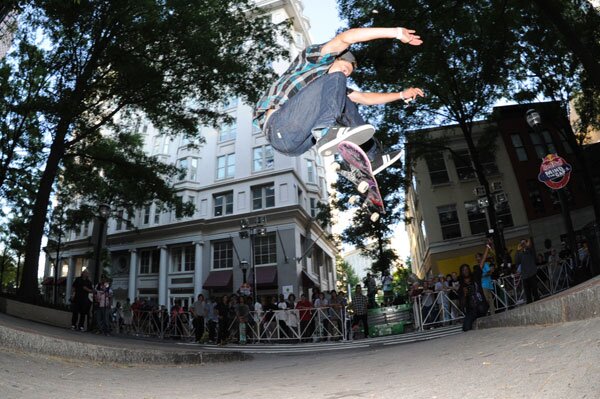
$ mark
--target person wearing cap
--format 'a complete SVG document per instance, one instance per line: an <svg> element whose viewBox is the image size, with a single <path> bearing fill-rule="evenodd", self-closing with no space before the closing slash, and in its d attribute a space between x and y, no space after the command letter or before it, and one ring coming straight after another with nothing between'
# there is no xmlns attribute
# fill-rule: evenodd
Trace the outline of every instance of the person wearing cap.
<svg viewBox="0 0 600 399"><path fill-rule="evenodd" d="M374 175L400 158L399 152L381 154L380 146L372 137L375 131L373 127L365 122L358 112L357 104L368 105L378 105L401 100L410 101L424 95L421 89L412 87L400 92L378 93L359 92L347 88L347 79L357 66L356 58L348 51L349 45L380 39L395 39L407 44L418 46L423 42L414 30L399 27L395 28L360 28L350 29L339 34L327 43L309 46L296 57L287 70L268 90L255 106L254 120L262 130L274 149L287 155L294 156L300 155L316 145L319 153L326 156L335 153L340 142L349 141L359 144L371 159Z"/></svg>

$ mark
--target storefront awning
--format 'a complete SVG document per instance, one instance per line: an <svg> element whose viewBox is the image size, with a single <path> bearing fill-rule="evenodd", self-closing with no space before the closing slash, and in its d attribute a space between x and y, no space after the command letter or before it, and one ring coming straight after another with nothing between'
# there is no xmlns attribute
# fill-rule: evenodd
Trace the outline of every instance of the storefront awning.
<svg viewBox="0 0 600 399"><path fill-rule="evenodd" d="M277 266L265 266L263 267L256 267L256 283L258 287L270 287L277 286ZM251 273L249 283L253 285L253 276Z"/></svg>
<svg viewBox="0 0 600 399"><path fill-rule="evenodd" d="M306 287L311 287L318 286L320 285L317 278L312 276L311 274L304 270L302 272L302 285Z"/></svg>
<svg viewBox="0 0 600 399"><path fill-rule="evenodd" d="M211 271L208 276L203 285L203 289L222 289L227 288L232 286L232 270L224 270L222 271Z"/></svg>

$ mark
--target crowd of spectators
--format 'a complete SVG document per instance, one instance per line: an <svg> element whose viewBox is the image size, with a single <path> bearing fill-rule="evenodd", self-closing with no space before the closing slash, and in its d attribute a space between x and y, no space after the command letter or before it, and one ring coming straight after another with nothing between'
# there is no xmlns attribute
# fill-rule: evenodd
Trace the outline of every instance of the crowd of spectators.
<svg viewBox="0 0 600 399"><path fill-rule="evenodd" d="M523 291L526 304L540 299L540 289L538 282L560 277L577 284L590 276L577 274L590 271L590 254L585 241L580 241L576 252L571 251L565 242L561 242L561 251L556 251L549 240L545 241L546 252L535 254L531 240L525 239L520 241L513 261L510 252L505 250L503 261L499 266L495 265L494 257L490 255L492 248L492 241L487 241L484 253L475 254L475 265L461 264L458 273L454 272L445 276L441 274L412 284L408 294L412 303L419 303L422 317L421 323L427 328L456 323L460 319L459 310L464 316L462 320L464 331L470 330L476 318L496 313L495 298L497 291L496 282L500 279L510 276Z"/></svg>

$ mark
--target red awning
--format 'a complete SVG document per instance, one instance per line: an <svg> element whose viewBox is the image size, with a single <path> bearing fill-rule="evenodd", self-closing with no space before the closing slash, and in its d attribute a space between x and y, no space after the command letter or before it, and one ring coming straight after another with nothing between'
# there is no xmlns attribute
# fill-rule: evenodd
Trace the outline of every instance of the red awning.
<svg viewBox="0 0 600 399"><path fill-rule="evenodd" d="M256 267L256 283L258 287L266 287L277 286L277 266L265 266L263 267ZM251 273L249 283L253 284L253 276Z"/></svg>
<svg viewBox="0 0 600 399"><path fill-rule="evenodd" d="M223 271L211 271L208 276L203 285L203 289L221 289L233 286L232 285L232 270L225 270Z"/></svg>
<svg viewBox="0 0 600 399"><path fill-rule="evenodd" d="M42 283L42 285L54 285L54 277L50 277L52 276L48 277L45 277Z"/></svg>

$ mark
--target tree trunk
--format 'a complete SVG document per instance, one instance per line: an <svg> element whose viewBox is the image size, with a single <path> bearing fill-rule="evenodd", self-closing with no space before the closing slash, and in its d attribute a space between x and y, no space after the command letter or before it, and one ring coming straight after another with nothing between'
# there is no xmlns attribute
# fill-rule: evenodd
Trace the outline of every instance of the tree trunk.
<svg viewBox="0 0 600 399"><path fill-rule="evenodd" d="M19 296L24 299L30 301L34 300L39 294L39 289L37 279L39 264L39 258L42 240L52 188L57 174L59 165L65 152L64 141L67 129L66 125L57 129L58 132L52 146L40 183L33 208L33 213L30 221L25 252L25 258L21 280L18 292Z"/></svg>
<svg viewBox="0 0 600 399"><path fill-rule="evenodd" d="M492 228L494 232L493 234L494 246L496 250L496 261L499 266L503 262L502 255L504 251L504 244L501 239L497 226L497 220L496 211L494 205L494 199L491 193L488 179L486 177L480 161L478 152L474 143L472 135L472 124L465 122L459 122L464 137L467 145L479 184L484 187L486 198L488 202L487 211L489 224L488 229Z"/></svg>
<svg viewBox="0 0 600 399"><path fill-rule="evenodd" d="M600 54L600 44L593 41L582 41L580 32L577 27L573 26L563 17L561 5L555 0L533 0L537 6L541 15L550 21L562 35L567 46L581 63L586 72L587 79L598 89L600 89L600 59L597 54Z"/></svg>

